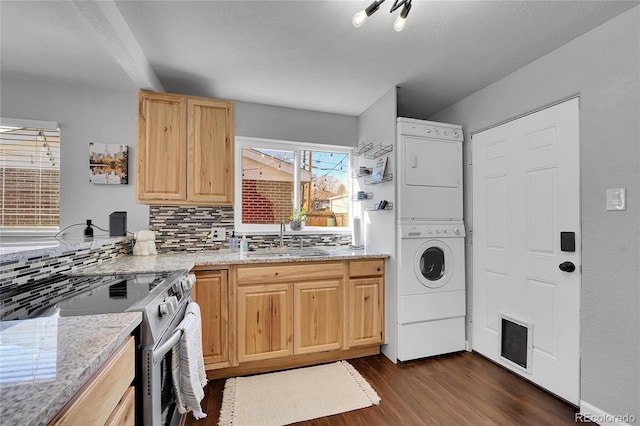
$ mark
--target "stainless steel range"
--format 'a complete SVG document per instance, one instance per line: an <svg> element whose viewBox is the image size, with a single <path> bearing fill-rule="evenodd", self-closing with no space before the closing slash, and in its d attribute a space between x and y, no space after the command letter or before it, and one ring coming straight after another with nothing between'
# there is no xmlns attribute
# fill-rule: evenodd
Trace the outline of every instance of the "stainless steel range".
<svg viewBox="0 0 640 426"><path fill-rule="evenodd" d="M140 340L138 354L139 373L141 376L140 389L135 392L143 397L137 399L138 424L153 426L164 425L176 425L180 423L181 417L177 411L171 375L171 350L181 337L181 332L175 329L183 318L188 303L192 301L191 289L195 281L195 275L188 275L186 270L169 273L153 273L65 278L77 283L82 282L88 289L53 304L34 311L29 317L47 316L71 316L126 312L141 312L143 316L140 332Z"/></svg>

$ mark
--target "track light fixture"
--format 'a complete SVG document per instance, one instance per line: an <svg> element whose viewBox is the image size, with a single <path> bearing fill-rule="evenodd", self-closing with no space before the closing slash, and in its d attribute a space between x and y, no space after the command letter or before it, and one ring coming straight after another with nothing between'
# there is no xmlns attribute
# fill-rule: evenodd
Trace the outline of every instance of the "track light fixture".
<svg viewBox="0 0 640 426"><path fill-rule="evenodd" d="M396 19L394 23L394 30L397 32L403 31L406 26L406 20L408 15L411 8L411 0L409 0L404 3L404 5L400 14Z"/></svg>
<svg viewBox="0 0 640 426"><path fill-rule="evenodd" d="M406 26L406 20L411 8L411 0L395 0L390 12L392 13L402 6L402 10L400 14L396 19L394 23L394 29L398 32L403 31ZM353 26L357 28L363 25L369 17L378 10L380 6L385 0L376 0L363 10L355 14L352 19Z"/></svg>

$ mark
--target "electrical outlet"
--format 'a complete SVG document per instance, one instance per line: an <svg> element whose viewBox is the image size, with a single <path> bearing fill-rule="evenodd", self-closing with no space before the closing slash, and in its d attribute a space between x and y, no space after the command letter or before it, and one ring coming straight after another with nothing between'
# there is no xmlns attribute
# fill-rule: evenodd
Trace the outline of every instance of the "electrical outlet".
<svg viewBox="0 0 640 426"><path fill-rule="evenodd" d="M212 227L209 235L209 239L212 241L225 241L226 237L225 232L226 232L225 228L221 227Z"/></svg>

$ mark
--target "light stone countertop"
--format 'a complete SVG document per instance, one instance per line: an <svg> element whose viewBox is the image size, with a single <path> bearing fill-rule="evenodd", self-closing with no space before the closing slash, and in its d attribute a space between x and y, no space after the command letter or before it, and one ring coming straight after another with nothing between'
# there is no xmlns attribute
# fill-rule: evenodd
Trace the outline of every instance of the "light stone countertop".
<svg viewBox="0 0 640 426"><path fill-rule="evenodd" d="M98 236L90 238L61 236L63 237L34 237L27 239L19 239L15 237L3 237L0 246L0 260L5 261L28 259L28 258L54 256L64 252L98 248L107 245L112 244L130 239L130 237L116 237Z"/></svg>
<svg viewBox="0 0 640 426"><path fill-rule="evenodd" d="M195 266L216 266L227 265L296 262L301 262L387 258L388 254L369 249L353 250L346 247L316 247L327 252L327 255L315 256L280 256L276 254L272 256L266 255L264 251L249 252L244 255L226 250L212 251L180 252L163 253L149 256L121 256L112 261L74 271L73 275L112 275L134 273L145 273L168 272L179 270L190 270Z"/></svg>
<svg viewBox="0 0 640 426"><path fill-rule="evenodd" d="M141 322L142 313L122 313L60 318L52 317L0 322L0 424L11 425L46 425L107 360Z"/></svg>

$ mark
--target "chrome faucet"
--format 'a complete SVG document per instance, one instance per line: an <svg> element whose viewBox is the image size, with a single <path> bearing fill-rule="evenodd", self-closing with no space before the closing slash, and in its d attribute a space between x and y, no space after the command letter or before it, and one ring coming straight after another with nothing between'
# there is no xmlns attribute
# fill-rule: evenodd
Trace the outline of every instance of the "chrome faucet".
<svg viewBox="0 0 640 426"><path fill-rule="evenodd" d="M284 221L282 218L280 225L280 247L284 247L284 236L285 226Z"/></svg>

